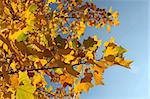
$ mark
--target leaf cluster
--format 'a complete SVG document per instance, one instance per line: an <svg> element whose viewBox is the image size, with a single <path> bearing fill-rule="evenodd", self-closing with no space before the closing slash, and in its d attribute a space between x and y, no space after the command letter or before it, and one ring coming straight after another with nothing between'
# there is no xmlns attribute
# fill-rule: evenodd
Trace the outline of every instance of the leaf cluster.
<svg viewBox="0 0 150 99"><path fill-rule="evenodd" d="M86 27L95 27L99 29L106 27L109 33L111 26L115 26L119 25L118 16L119 15L117 11L112 11L111 7L107 12L106 9L97 8L95 4L91 2L85 2L82 0L1 0L0 7L0 99L28 99L26 98L34 99L46 99L50 97L61 98L66 97L79 98L79 96L83 91L87 92L95 85L103 85L103 74L106 69L114 65L120 65L125 67L130 68L131 60L126 60L123 55L127 50L120 46L115 43L114 38L112 38L104 44L104 48L103 55L100 59L96 59L96 52L100 46L103 40L99 40L96 35L94 36L90 36L81 42L81 38L85 33ZM60 84L55 86L52 84ZM49 85L49 82L54 83Z"/></svg>

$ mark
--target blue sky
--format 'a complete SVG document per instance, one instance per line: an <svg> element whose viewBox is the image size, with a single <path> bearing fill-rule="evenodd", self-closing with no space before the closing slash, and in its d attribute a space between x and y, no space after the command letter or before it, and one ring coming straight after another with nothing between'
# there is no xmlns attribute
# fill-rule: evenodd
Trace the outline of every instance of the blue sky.
<svg viewBox="0 0 150 99"><path fill-rule="evenodd" d="M134 99L150 99L150 97L148 98L148 14L149 16L148 9L148 0L93 0L97 7L109 9L111 5L114 10L118 10L120 15L119 18L120 22L120 26L116 27L113 27L110 34L106 33L105 29L101 30L97 30L96 28L87 28L85 35L83 39L87 38L89 35L93 35L97 34L99 39L103 39L103 42L109 40L110 37L115 37L116 39L117 44L121 45L125 48L129 50L128 51L125 55L127 59L131 59L134 61L132 64L131 70L122 67L116 66L109 68L104 74L104 81L105 85L103 86L97 86L93 88L87 93L83 93L80 98L83 99ZM97 53L98 57L100 57L102 48L100 48Z"/></svg>

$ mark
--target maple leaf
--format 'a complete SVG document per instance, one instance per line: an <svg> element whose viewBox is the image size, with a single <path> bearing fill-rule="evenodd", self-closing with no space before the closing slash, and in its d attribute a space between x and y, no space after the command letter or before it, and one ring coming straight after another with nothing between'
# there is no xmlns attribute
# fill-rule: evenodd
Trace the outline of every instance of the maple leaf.
<svg viewBox="0 0 150 99"><path fill-rule="evenodd" d="M88 39L83 41L83 44L85 48L93 47L94 44L97 44L97 42L93 40L95 39L91 37L88 37Z"/></svg>
<svg viewBox="0 0 150 99"><path fill-rule="evenodd" d="M23 71L25 72L19 72L19 83L23 82L22 83L24 84L17 87L16 95L16 99L28 99L30 96L30 99L34 99L34 95L33 94L36 89L37 88L31 85L31 81L28 76L27 73L27 71Z"/></svg>
<svg viewBox="0 0 150 99"><path fill-rule="evenodd" d="M16 97L16 99L30 99L28 98L33 99L34 99L34 97L33 93L34 93L36 89L37 88L29 84L25 84L27 85L22 85L17 88Z"/></svg>

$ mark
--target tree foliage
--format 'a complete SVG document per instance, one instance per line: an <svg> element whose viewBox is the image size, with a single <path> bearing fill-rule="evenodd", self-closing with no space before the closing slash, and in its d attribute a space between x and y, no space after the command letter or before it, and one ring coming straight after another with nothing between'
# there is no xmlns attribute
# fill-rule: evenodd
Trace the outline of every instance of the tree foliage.
<svg viewBox="0 0 150 99"><path fill-rule="evenodd" d="M16 0L1 0L0 7L0 98L3 99L46 99L49 97L60 98L66 97L79 98L79 95L83 92L87 92L95 85L103 85L103 74L106 69L114 65L119 65L128 68L130 68L129 64L133 61L124 59L124 53L128 51L115 43L115 39L113 37L108 41L104 43L104 48L102 57L99 59L96 58L96 52L101 45L102 40L98 40L96 35L89 37L83 40L80 39L85 33L86 27L95 27L99 29L106 27L108 33L110 32L111 26L118 26L119 24L118 17L119 15L117 11L112 11L112 7L108 10L100 8L97 8L95 4L91 2L85 2L82 0Z"/></svg>

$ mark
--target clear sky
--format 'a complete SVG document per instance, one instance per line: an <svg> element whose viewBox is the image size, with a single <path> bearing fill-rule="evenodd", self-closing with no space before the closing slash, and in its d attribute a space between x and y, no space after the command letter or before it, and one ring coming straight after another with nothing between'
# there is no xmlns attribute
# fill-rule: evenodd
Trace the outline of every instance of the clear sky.
<svg viewBox="0 0 150 99"><path fill-rule="evenodd" d="M148 1L150 0L93 0L97 7L100 7L108 9L111 5L114 10L118 10L120 14L119 21L120 19L120 26L116 27L113 27L110 34L106 33L106 31L104 30L98 30L95 28L87 28L85 35L83 39L87 38L90 34L91 35L97 34L99 38L103 40L104 41L109 40L110 37L115 37L116 39L117 44L121 45L125 48L129 50L128 51L125 55L127 59L131 59L134 61L132 64L131 70L122 67L116 66L109 68L104 74L104 81L105 85L103 86L97 86L93 88L87 93L83 93L80 98L82 99L150 99L150 97L148 98L148 13ZM98 57L100 57L102 48L100 48L97 53Z"/></svg>

